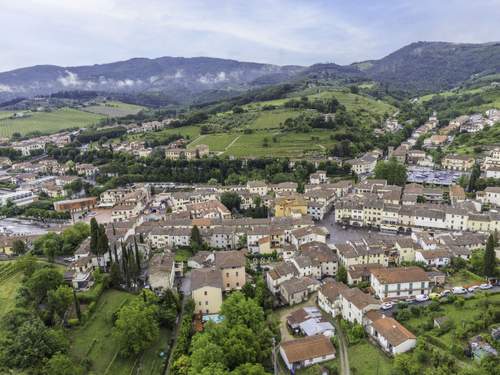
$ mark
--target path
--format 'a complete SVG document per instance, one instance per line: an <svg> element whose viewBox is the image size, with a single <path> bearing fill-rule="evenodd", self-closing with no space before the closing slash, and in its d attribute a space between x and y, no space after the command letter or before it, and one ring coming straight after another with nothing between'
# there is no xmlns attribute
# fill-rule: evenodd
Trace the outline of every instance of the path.
<svg viewBox="0 0 500 375"><path fill-rule="evenodd" d="M188 146L195 144L195 142L196 142L201 139L202 139L207 136L205 133L204 135L200 135L189 143Z"/></svg>
<svg viewBox="0 0 500 375"><path fill-rule="evenodd" d="M227 145L222 153L222 154L226 152L241 136L242 135L239 135L231 141L230 144Z"/></svg>
<svg viewBox="0 0 500 375"><path fill-rule="evenodd" d="M350 375L350 368L348 356L347 345L346 339L340 325L336 321L336 328L339 346L338 356L340 363L340 375Z"/></svg>

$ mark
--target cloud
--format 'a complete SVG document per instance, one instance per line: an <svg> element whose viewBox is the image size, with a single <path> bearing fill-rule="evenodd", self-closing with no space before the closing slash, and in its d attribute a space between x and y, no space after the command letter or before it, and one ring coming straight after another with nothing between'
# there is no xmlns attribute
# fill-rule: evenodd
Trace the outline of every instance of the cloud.
<svg viewBox="0 0 500 375"><path fill-rule="evenodd" d="M66 76L62 76L57 79L59 83L60 83L65 87L71 87L80 86L84 83L78 79L78 75L77 74L67 70L65 70Z"/></svg>
<svg viewBox="0 0 500 375"><path fill-rule="evenodd" d="M0 71L38 64L51 64L70 66L110 62L135 57L183 56L209 56L279 64L296 64L307 65L319 62L335 62L344 64L361 60L381 57L408 43L420 40L439 40L477 42L500 40L500 29L496 25L500 15L500 0L488 0L474 2L467 0L451 0L447 1L423 0L376 1L368 0L351 1L331 0L144 0L139 3L134 0L20 0L3 2L0 23L5 30L9 30L10 38L0 38L0 49L10 52L0 60ZM176 76L162 79L183 78Z"/></svg>
<svg viewBox="0 0 500 375"><path fill-rule="evenodd" d="M12 92L12 88L9 86L8 85L0 84L0 92Z"/></svg>

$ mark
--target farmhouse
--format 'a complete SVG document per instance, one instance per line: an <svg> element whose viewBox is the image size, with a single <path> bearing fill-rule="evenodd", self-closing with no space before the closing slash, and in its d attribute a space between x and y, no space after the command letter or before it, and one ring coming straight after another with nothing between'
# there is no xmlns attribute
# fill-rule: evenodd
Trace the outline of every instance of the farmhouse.
<svg viewBox="0 0 500 375"><path fill-rule="evenodd" d="M280 346L280 353L288 369L292 371L319 363L334 359L336 354L336 351L328 337L321 335L317 335L284 342Z"/></svg>

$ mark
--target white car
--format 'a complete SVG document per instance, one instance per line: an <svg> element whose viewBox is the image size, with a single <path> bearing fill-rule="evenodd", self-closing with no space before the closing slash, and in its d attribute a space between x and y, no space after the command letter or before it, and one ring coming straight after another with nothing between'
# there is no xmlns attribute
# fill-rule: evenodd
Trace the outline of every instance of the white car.
<svg viewBox="0 0 500 375"><path fill-rule="evenodd" d="M449 290L445 290L441 292L441 297L445 297L449 295L450 293L451 295L451 291Z"/></svg>
<svg viewBox="0 0 500 375"><path fill-rule="evenodd" d="M469 293L472 293L476 291L480 286L479 285L476 285L472 286L467 289Z"/></svg>
<svg viewBox="0 0 500 375"><path fill-rule="evenodd" d="M493 286L490 284L488 284L484 283L486 284L482 284L478 287L483 290L491 289Z"/></svg>
<svg viewBox="0 0 500 375"><path fill-rule="evenodd" d="M429 296L425 294L421 294L416 296L416 301L419 302L423 302L429 300Z"/></svg>
<svg viewBox="0 0 500 375"><path fill-rule="evenodd" d="M388 310L390 309L395 305L391 302L386 302L381 304L381 309L384 310Z"/></svg>
<svg viewBox="0 0 500 375"><path fill-rule="evenodd" d="M463 294L467 293L467 290L465 288L461 287L455 287L453 288L452 289L452 293L455 294Z"/></svg>

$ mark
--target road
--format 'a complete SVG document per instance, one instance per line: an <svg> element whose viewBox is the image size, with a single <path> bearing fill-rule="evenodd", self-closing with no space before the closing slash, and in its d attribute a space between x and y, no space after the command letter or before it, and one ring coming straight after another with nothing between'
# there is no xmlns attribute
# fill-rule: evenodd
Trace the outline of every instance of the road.
<svg viewBox="0 0 500 375"><path fill-rule="evenodd" d="M350 375L350 369L347 346L348 347L346 339L344 333L341 328L337 321L335 325L338 339L338 351L337 356L340 362L340 375Z"/></svg>
<svg viewBox="0 0 500 375"><path fill-rule="evenodd" d="M387 316L392 316L394 312L398 310L398 306L396 303L393 308L386 310L381 310L382 313ZM500 286L494 286L493 288L485 290L480 290L481 292L492 293L496 293L500 292ZM415 302L410 305L411 306L424 306L424 307L428 305L433 301L431 300L427 300L429 301L421 302ZM469 293L458 295L457 296L457 297L470 298L474 296L474 294L478 294L477 290L475 293Z"/></svg>

